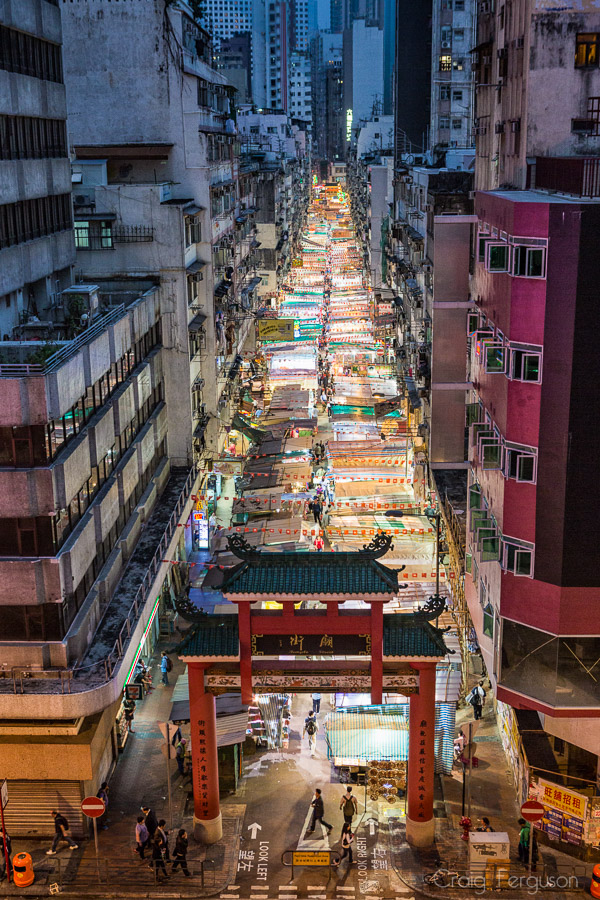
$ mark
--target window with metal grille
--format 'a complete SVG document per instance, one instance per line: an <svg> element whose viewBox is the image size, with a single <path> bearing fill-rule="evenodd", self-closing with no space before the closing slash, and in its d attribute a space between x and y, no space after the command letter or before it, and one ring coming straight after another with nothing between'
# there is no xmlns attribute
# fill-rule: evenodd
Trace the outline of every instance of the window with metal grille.
<svg viewBox="0 0 600 900"><path fill-rule="evenodd" d="M584 68L598 65L598 33L581 33L576 35L575 62L575 68Z"/></svg>
<svg viewBox="0 0 600 900"><path fill-rule="evenodd" d="M59 83L63 82L61 51L60 45L38 38L15 29L0 25L0 69L46 80Z"/></svg>
<svg viewBox="0 0 600 900"><path fill-rule="evenodd" d="M589 97L588 100L587 119L592 129L589 133L596 136L600 134L600 97Z"/></svg>

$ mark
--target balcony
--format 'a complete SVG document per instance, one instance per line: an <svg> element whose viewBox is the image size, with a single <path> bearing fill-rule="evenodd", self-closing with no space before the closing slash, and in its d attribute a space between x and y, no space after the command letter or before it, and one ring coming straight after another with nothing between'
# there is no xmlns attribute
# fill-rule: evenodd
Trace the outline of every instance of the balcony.
<svg viewBox="0 0 600 900"><path fill-rule="evenodd" d="M535 188L582 197L600 197L600 157L536 157L535 174Z"/></svg>

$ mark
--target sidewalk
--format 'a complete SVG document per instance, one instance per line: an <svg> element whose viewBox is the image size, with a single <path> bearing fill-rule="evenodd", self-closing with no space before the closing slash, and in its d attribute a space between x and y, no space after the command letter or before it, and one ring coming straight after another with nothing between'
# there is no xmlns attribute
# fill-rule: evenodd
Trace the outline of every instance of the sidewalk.
<svg viewBox="0 0 600 900"><path fill-rule="evenodd" d="M235 879L239 839L245 806L234 803L223 808L223 839L209 848L195 843L193 837L193 803L190 785L182 790L175 760L169 762L173 817L169 823L167 784L167 762L161 751L165 743L157 723L168 721L173 690L177 678L184 670L184 665L171 653L174 665L167 687L161 684L159 663L161 651L170 649L168 645L162 644L156 648L151 664L154 690L137 706L132 732L109 780L110 789L107 827L98 834L100 865L96 861L93 837L81 842L78 850L71 852L64 845L55 857L48 857L45 852L51 844L49 839L32 848L32 840L13 840L13 854L26 849L33 857L36 880L30 888L19 888L5 882L0 885L0 896L48 896L52 884L61 882L60 893L79 898L116 896L147 897L209 897L221 893ZM170 832L169 843L172 850L178 829L186 827L189 837L188 865L193 877L187 878L179 871L163 882L155 884L154 872L148 867L148 858L142 862L134 849L136 820L142 805L150 805L158 819L165 818ZM205 883L203 888L201 877L202 862L205 867ZM102 880L99 885L98 867Z"/></svg>
<svg viewBox="0 0 600 900"><path fill-rule="evenodd" d="M434 802L436 821L436 838L434 847L426 850L415 849L406 843L404 826L389 830L389 838L397 870L403 882L412 889L425 896L438 897L445 895L469 897L479 893L523 900L539 892L558 900L564 900L575 895L572 891L564 892L557 888L535 888L533 881L520 887L496 891L463 885L453 888L431 887L424 884L423 876L441 867L464 874L468 872L468 843L461 840L462 830L459 824L462 814L462 767L456 764L451 775L439 777L438 787L442 800ZM517 853L519 827L517 823L520 814L511 772L501 742L493 706L488 700L476 737L479 767L471 772L471 811L472 829L477 828L480 817L487 816L494 831L507 831L511 844L511 876L528 876L527 868L520 865ZM566 854L539 845L539 860L534 878L539 877L543 887L545 877L572 876L577 877L581 890L588 888L592 865L586 865ZM472 717L471 707L457 710L456 724L457 730Z"/></svg>

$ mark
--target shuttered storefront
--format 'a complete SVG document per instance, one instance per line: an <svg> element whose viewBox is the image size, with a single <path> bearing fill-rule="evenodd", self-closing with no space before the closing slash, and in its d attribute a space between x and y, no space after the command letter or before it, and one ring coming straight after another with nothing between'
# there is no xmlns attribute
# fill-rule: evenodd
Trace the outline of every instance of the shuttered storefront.
<svg viewBox="0 0 600 900"><path fill-rule="evenodd" d="M38 781L8 781L9 801L4 812L6 827L11 837L41 837L54 835L54 823L51 813L52 809L56 809L67 818L73 837L81 837L87 833L86 818L81 811L82 791L82 783L78 781Z"/></svg>

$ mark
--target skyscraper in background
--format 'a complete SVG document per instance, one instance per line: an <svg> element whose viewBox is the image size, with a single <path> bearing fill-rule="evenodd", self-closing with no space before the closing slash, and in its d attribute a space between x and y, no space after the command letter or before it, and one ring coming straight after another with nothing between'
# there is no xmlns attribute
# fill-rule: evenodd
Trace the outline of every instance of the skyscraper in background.
<svg viewBox="0 0 600 900"><path fill-rule="evenodd" d="M394 107L395 121L395 155L397 168L400 156L405 149L426 149L430 125L431 82L432 0L423 0L417 4L410 0L396 0L396 22L402 23L402 28L396 28L395 67L396 78Z"/></svg>

